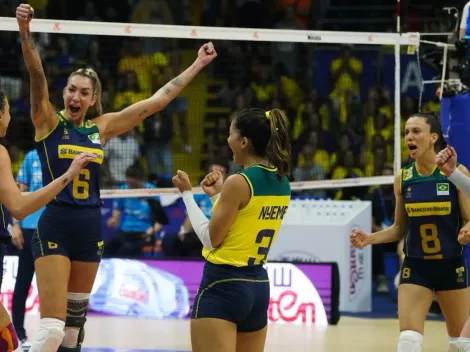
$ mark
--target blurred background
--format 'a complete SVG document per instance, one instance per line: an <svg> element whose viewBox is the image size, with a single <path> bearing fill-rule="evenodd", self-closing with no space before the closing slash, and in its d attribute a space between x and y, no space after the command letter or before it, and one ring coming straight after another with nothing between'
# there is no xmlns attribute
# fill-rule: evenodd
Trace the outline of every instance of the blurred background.
<svg viewBox="0 0 470 352"><path fill-rule="evenodd" d="M290 121L293 155L291 181L311 181L393 175L394 150L395 68L393 45L349 45L346 32L343 45L250 41L213 41L219 56L166 109L148 118L131 132L114 138L105 145L105 161L102 177L102 189L123 188L172 187L171 177L177 169L186 170L196 186L208 171L218 168L227 176L238 171L226 142L231 119L241 110L250 107L285 109ZM397 32L396 2L388 0L113 0L88 1L29 0L37 18L67 20L196 26L380 32ZM151 95L192 63L203 40L34 33L48 80L51 100L57 110L63 109L62 90L70 73L80 67L92 67L97 71L103 85L104 112L120 110ZM103 227L107 241L106 256L175 258L188 257L200 259L201 245L192 230L181 201L175 198L155 197L153 206L157 231L151 236L128 243L115 234L124 231L115 212L126 213L126 201L106 199L103 209ZM18 32L0 31L0 88L6 91L10 100L12 120L7 137L2 141L9 149L15 178L27 152L34 148L33 127L30 120L29 79L23 63ZM401 124L419 109L439 113L440 104L434 84L423 89L421 81L440 78L440 66L432 57L435 46L421 46L418 54L407 54L407 46L401 48ZM454 5L461 11L466 1L449 0L401 1L401 32L431 33L427 39L448 41L439 34L454 32L455 20L442 8ZM368 185L341 189L316 189L294 192L294 199L370 200L372 204L372 228L374 232L393 223L394 198L392 185ZM386 301L394 302L395 297L393 279L398 269L397 243L374 247L372 265L373 293L387 296ZM19 2L1 0L0 16L12 17ZM199 204L210 217L211 202L203 195L196 195ZM404 145L400 154L403 165L409 161L407 149Z"/></svg>

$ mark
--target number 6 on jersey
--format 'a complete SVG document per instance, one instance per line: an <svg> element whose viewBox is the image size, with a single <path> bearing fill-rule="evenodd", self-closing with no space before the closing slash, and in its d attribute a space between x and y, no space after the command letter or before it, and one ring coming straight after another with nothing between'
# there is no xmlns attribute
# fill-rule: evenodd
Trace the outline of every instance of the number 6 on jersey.
<svg viewBox="0 0 470 352"><path fill-rule="evenodd" d="M83 169L79 172L81 173L73 179L72 190L73 196L77 199L82 199L80 200L87 199L89 196L89 189L90 171L87 169Z"/></svg>

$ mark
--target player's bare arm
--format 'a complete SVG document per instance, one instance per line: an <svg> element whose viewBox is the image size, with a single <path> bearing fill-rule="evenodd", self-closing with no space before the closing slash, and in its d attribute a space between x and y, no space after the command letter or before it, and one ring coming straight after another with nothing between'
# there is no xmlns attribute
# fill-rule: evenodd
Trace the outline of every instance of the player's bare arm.
<svg viewBox="0 0 470 352"><path fill-rule="evenodd" d="M34 14L34 10L29 4L20 4L16 11L16 16L18 23L22 50L24 61L30 77L30 91L31 113L32 120L36 130L36 138L40 139L52 130L57 122L57 117L54 113L50 102L47 81L40 57L33 40L30 29L30 22Z"/></svg>
<svg viewBox="0 0 470 352"><path fill-rule="evenodd" d="M2 181L0 184L0 202L4 204L11 213L15 219L21 220L28 215L40 209L48 203L80 172L81 168L97 156L88 153L84 153L76 157L69 170L63 175L57 178L47 186L29 194L22 195L20 190L17 186L12 174L11 163L6 147L0 146L0 178Z"/></svg>
<svg viewBox="0 0 470 352"><path fill-rule="evenodd" d="M212 43L207 43L202 46L198 52L198 56L192 65L178 76L166 84L161 88L151 97L145 100L138 102L119 112L111 113L98 117L92 121L99 127L102 144L113 137L121 134L130 130L147 117L156 113L164 109L174 98L178 96L181 92L207 64L209 64L217 55Z"/></svg>

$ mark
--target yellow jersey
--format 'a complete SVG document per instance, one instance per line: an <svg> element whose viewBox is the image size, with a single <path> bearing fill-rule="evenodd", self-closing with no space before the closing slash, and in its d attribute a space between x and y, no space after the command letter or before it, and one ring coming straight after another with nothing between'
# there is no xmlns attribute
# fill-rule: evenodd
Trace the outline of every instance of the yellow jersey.
<svg viewBox="0 0 470 352"><path fill-rule="evenodd" d="M282 220L288 209L291 193L289 181L286 176L279 180L276 175L277 168L270 168L260 165L254 165L238 173L244 177L250 188L251 196L247 206L237 211L237 215L224 240L220 246L211 251L203 247L202 256L208 261L215 264L225 264L239 267L265 264L270 248L278 233ZM213 205L212 212L217 206L217 200Z"/></svg>

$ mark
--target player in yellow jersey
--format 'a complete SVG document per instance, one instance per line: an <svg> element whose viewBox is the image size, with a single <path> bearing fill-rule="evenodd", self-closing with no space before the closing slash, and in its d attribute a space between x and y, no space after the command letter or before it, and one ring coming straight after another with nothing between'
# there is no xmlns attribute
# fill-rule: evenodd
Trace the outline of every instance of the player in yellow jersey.
<svg viewBox="0 0 470 352"><path fill-rule="evenodd" d="M276 237L289 204L291 192L287 177L291 163L288 119L282 111L275 109L268 112L258 109L249 109L240 112L232 121L228 143L233 153L235 164L242 166L244 170L227 178L224 185L220 172L216 171L206 176L201 185L214 204L210 222L194 201L191 184L186 173L179 170L173 181L182 194L192 226L203 244L203 255L206 259L203 277L193 307L191 326L192 351L197 352L243 352L260 352L264 350L267 330L267 313L269 302L269 278L264 266L271 246Z"/></svg>

